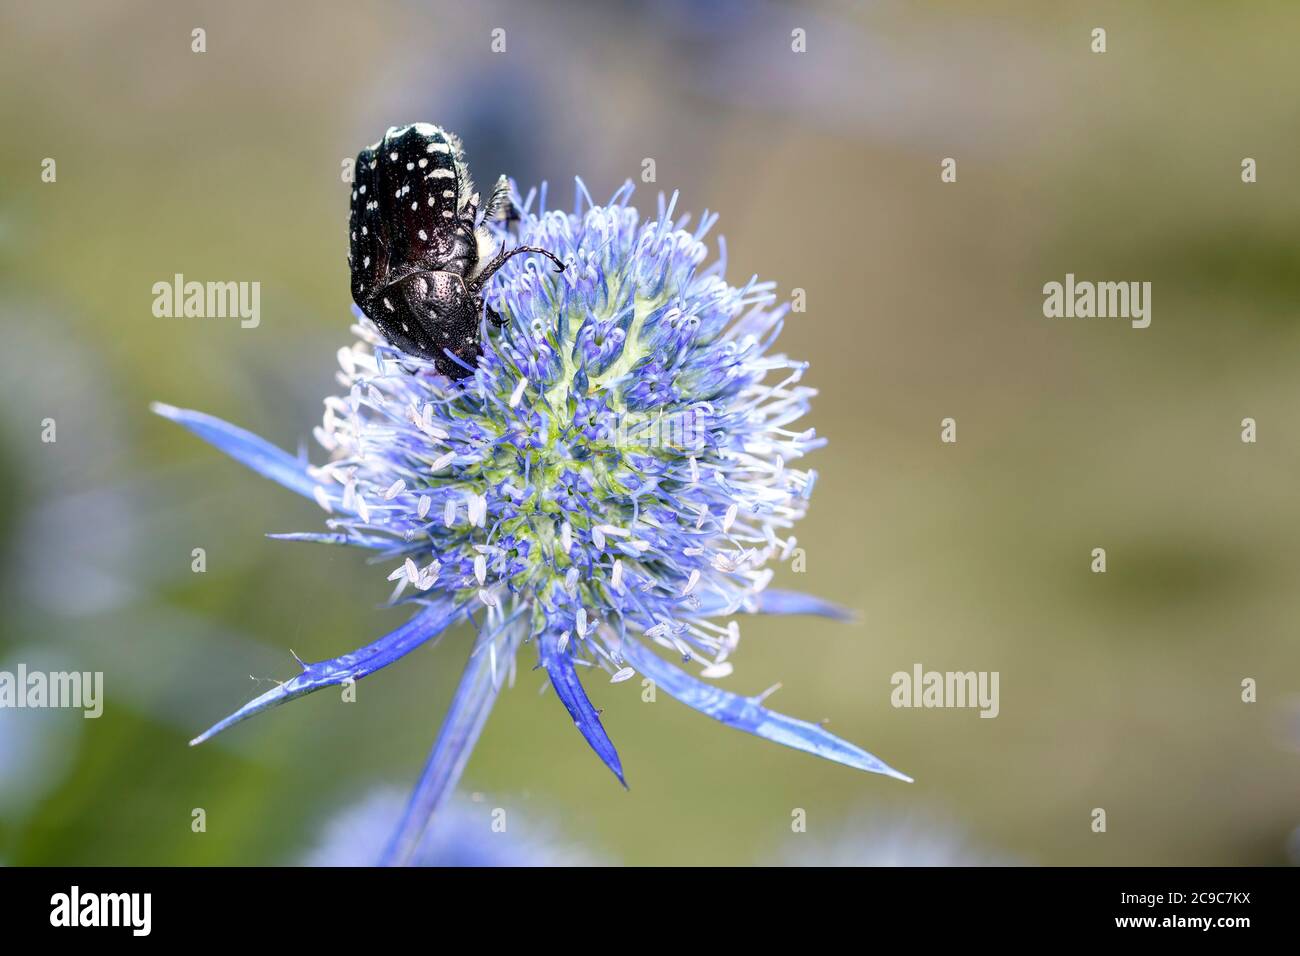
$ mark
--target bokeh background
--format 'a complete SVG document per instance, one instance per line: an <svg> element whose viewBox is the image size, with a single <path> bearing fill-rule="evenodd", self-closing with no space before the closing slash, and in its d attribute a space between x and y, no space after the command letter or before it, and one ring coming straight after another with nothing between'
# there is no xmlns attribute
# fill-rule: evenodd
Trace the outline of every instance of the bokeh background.
<svg viewBox="0 0 1300 956"><path fill-rule="evenodd" d="M1300 819L1300 327L1300 184L1297 177L1300 10L1292 3L677 3L0 3L0 668L104 670L106 713L0 711L0 861L12 864L265 864L303 859L333 816L379 787L408 787L421 767L469 644L463 631L360 683L354 705L329 690L264 715L195 750L185 741L295 665L346 651L395 626L382 575L354 554L267 540L264 531L317 529L320 512L147 412L154 399L209 411L293 448L309 441L350 323L342 162L391 125L426 119L460 132L480 181L502 172L567 193L577 173L600 198L656 160L657 183L637 185L643 210L660 190L681 190L681 209L719 209L734 281L753 273L807 291L808 310L786 325L784 350L811 360L821 479L800 535L808 572L777 579L857 608L857 623L766 619L749 621L728 688L749 693L782 681L773 706L829 725L917 778L915 785L864 775L731 731L669 700L643 705L635 683L592 689L629 772L630 793L617 787L532 671L502 698L461 785L467 804L546 820L578 854L635 864L741 864L889 856L935 863L950 838L955 856L1049 864L1278 864ZM1152 281L1153 324L1044 319L1041 286L1069 272L1088 279ZM919 662L929 669L1000 671L1001 714L891 708L889 675ZM154 318L151 285L178 272L197 280L261 281L262 322ZM957 418L958 444L940 444L939 421ZM1108 549L1108 573L1089 573L1091 548ZM1259 421L1258 444L1239 441L1244 416ZM1242 157L1257 159L1259 182L1241 183ZM958 160L958 182L940 183L942 158ZM1095 26L1108 30L1108 53L1089 51ZM207 549L208 572L191 573L192 548ZM1091 832L1092 808L1107 809L1108 833ZM1258 680L1258 703L1240 701L1244 677ZM42 158L57 159L57 183L40 181ZM807 30L807 53L791 52L791 29ZM57 419L57 443L39 441L45 417ZM193 28L206 29L207 53L190 52ZM195 807L207 810L207 833L190 832ZM790 832L795 808L807 811L808 833ZM489 50L496 27L506 29L506 53Z"/></svg>

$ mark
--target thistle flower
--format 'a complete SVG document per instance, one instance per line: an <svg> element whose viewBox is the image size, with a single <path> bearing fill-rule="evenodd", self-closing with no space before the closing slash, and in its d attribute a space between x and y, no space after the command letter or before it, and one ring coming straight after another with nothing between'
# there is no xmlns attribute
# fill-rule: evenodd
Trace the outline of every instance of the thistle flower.
<svg viewBox="0 0 1300 956"><path fill-rule="evenodd" d="M513 683L518 653L527 645L584 738L625 787L623 767L578 675L618 683L640 675L674 698L732 727L859 769L909 779L863 750L810 723L770 711L759 697L742 697L706 682L727 677L741 632L734 616L752 613L843 615L839 608L814 598L768 588L775 562L789 556L796 543L790 529L805 512L817 475L792 464L823 443L812 430L795 430L814 392L800 382L806 366L771 351L788 308L774 305L774 283L752 280L736 288L725 282L725 242L711 264L703 239L717 218L706 213L692 232L661 195L656 219L641 221L626 183L604 206L594 204L579 179L572 213L545 209L545 186L523 201L518 241L555 251L567 264L559 276L519 257L509 261L489 286L488 301L507 321L500 331L483 328L483 355L472 374L456 383L437 374L431 363L395 350L359 312L354 344L339 351L341 394L326 399L323 422L314 432L329 460L315 467L236 427L198 412L157 405L155 409L261 474L320 503L329 531L271 536L371 550L394 584L392 602L413 605L417 612L397 630L351 653L303 666L300 674L253 700L197 738L195 744L268 707L384 667L468 617L478 629L467 667L387 859L399 862L411 852L432 813L454 788L503 682ZM673 653L681 668L656 654L656 645Z"/></svg>

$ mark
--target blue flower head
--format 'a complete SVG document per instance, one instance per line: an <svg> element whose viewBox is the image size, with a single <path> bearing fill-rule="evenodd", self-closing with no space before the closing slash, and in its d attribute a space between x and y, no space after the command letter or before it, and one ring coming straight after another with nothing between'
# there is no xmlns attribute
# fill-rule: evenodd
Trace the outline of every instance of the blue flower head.
<svg viewBox="0 0 1300 956"><path fill-rule="evenodd" d="M629 204L630 182L605 205L594 205L579 180L572 213L545 209L545 188L523 201L518 242L552 250L567 262L561 275L518 256L489 284L488 301L507 321L500 331L483 328L483 355L472 375L456 382L437 374L431 363L398 351L359 313L354 344L339 351L341 393L328 399L316 437L329 459L314 467L248 433L202 413L155 405L156 410L266 476L320 503L329 531L275 536L365 548L387 565L393 602L411 605L416 613L396 631L347 655L303 666L300 674L252 701L196 739L197 743L252 714L320 688L364 677L428 641L462 618L473 619L478 632L466 670L388 857L400 861L418 841L431 814L453 789L504 679L512 678L518 653L535 657L579 731L621 782L621 761L582 685L598 678L618 683L639 675L678 700L730 726L863 770L908 778L814 723L793 719L710 683L730 674L740 632L735 616L754 613L842 615L839 609L817 599L769 588L773 563L789 556L817 474L794 465L823 441L797 425L815 392L800 382L806 366L772 351L787 309L774 304L774 285L752 279L738 288L724 280L725 252L709 263L704 237L717 218L707 213L692 231L661 196L657 218L645 222Z"/></svg>

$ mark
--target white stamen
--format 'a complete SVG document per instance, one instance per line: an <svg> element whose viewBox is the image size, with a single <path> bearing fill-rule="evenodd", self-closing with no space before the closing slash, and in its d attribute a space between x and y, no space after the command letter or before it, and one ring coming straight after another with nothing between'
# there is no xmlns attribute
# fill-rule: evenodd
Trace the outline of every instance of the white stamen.
<svg viewBox="0 0 1300 956"><path fill-rule="evenodd" d="M557 641L557 651L563 653L567 648L570 638L570 632L566 630L562 634Z"/></svg>
<svg viewBox="0 0 1300 956"><path fill-rule="evenodd" d="M404 480L398 479L387 489L384 495L384 500L391 500L404 491L406 486Z"/></svg>
<svg viewBox="0 0 1300 956"><path fill-rule="evenodd" d="M333 510L327 494L322 486L318 485L313 488L313 494L316 501L320 507L328 513L332 513Z"/></svg>
<svg viewBox="0 0 1300 956"><path fill-rule="evenodd" d="M630 679L634 676L636 672L633 668L625 666L616 672L610 679L610 683L620 683Z"/></svg>
<svg viewBox="0 0 1300 956"><path fill-rule="evenodd" d="M529 383L527 377L522 377L515 387L509 400L509 405L512 409L518 406L526 388Z"/></svg>
<svg viewBox="0 0 1300 956"><path fill-rule="evenodd" d="M433 500L428 495L421 495L417 507L417 514L420 519L424 519L428 514Z"/></svg>
<svg viewBox="0 0 1300 956"><path fill-rule="evenodd" d="M620 591L622 586L623 566L621 559L616 559L611 576L611 587L616 591Z"/></svg>
<svg viewBox="0 0 1300 956"><path fill-rule="evenodd" d="M474 560L474 570L475 576L481 586L485 584L486 576L486 557L482 554L478 554Z"/></svg>
<svg viewBox="0 0 1300 956"><path fill-rule="evenodd" d="M421 576L412 558L408 557L404 563L404 569L408 580L413 584L417 584Z"/></svg>
<svg viewBox="0 0 1300 956"><path fill-rule="evenodd" d="M724 533L729 532L738 515L739 509L738 504L733 503L727 510L724 516L722 524L722 529Z"/></svg>
<svg viewBox="0 0 1300 956"><path fill-rule="evenodd" d="M455 451L451 451L444 454L434 461L431 466L431 471L436 473L442 470L452 463L456 456Z"/></svg>
<svg viewBox="0 0 1300 956"><path fill-rule="evenodd" d="M706 667L700 672L700 676L706 679L713 679L724 678L730 675L734 669L733 664L729 662L719 662Z"/></svg>
<svg viewBox="0 0 1300 956"><path fill-rule="evenodd" d="M691 571L686 583L681 590L681 596L686 596L692 593L698 584L701 575L698 568Z"/></svg>
<svg viewBox="0 0 1300 956"><path fill-rule="evenodd" d="M471 495L468 508L469 512L469 519L471 526L480 527L485 524L487 505L486 497L481 495Z"/></svg>
<svg viewBox="0 0 1300 956"><path fill-rule="evenodd" d="M453 526L456 520L457 510L457 505L454 499L449 498L444 502L443 517L444 525L449 528Z"/></svg>
<svg viewBox="0 0 1300 956"><path fill-rule="evenodd" d="M566 555L570 553L572 546L572 528L566 520L561 527L561 545L562 549Z"/></svg>
<svg viewBox="0 0 1300 956"><path fill-rule="evenodd" d="M576 631L579 637L583 637L587 632L587 613L585 609L580 607L577 611L575 617Z"/></svg>
<svg viewBox="0 0 1300 956"><path fill-rule="evenodd" d="M801 497L805 500L810 499L819 473L814 470L810 470L807 475L806 483L800 493Z"/></svg>

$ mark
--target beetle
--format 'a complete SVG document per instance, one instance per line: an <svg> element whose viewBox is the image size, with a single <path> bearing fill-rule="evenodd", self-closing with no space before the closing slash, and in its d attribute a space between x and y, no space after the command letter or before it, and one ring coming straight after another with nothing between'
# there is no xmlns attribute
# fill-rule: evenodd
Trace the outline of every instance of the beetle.
<svg viewBox="0 0 1300 956"><path fill-rule="evenodd" d="M349 265L353 300L396 349L431 360L439 372L457 380L470 376L482 352L480 333L482 315L498 329L506 323L494 309L484 306L483 289L494 274L513 256L531 252L548 257L562 273L566 266L553 252L521 244L489 256L493 240L483 223L508 219L514 212L505 175L499 178L479 218L479 194L474 191L462 145L456 135L433 124L420 123L389 128L382 140L358 153L351 197Z"/></svg>

